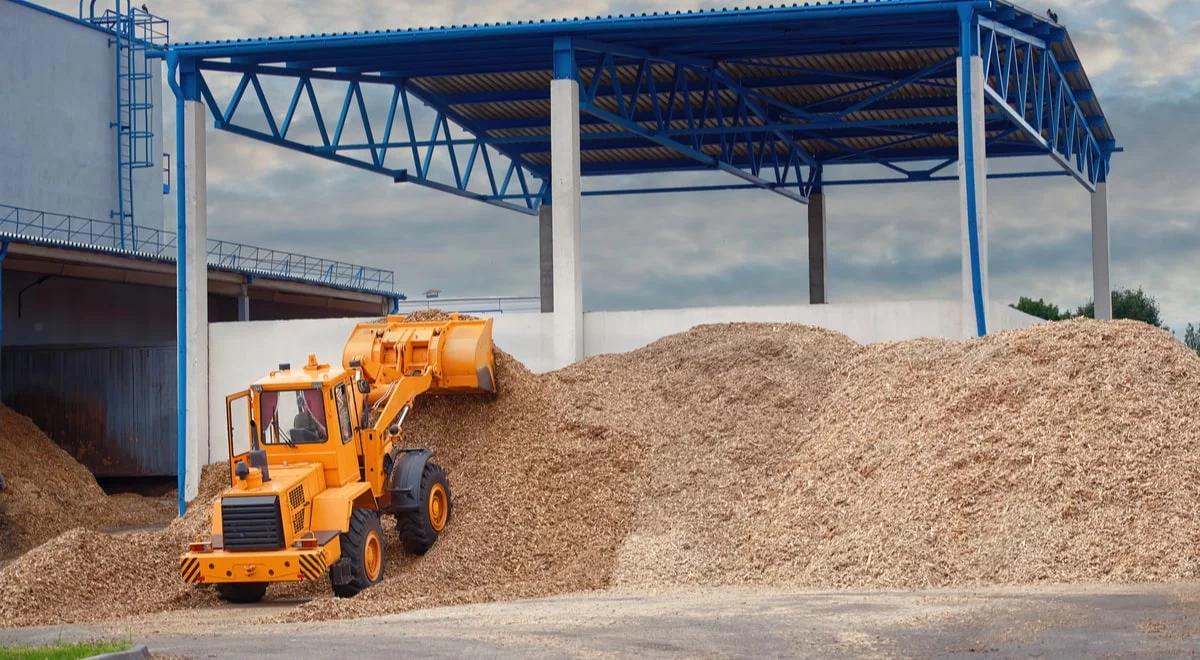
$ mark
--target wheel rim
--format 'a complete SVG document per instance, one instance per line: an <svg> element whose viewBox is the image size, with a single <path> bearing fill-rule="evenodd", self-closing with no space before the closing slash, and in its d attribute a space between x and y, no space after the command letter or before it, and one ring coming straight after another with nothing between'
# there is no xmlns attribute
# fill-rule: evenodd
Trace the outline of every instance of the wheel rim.
<svg viewBox="0 0 1200 660"><path fill-rule="evenodd" d="M435 531L440 533L444 529L448 516L449 510L447 493L445 487L440 483L435 483L430 490L428 505L429 518L431 526Z"/></svg>
<svg viewBox="0 0 1200 660"><path fill-rule="evenodd" d="M364 564L368 578L372 581L378 580L382 567L382 555L380 539L376 533L373 531L368 534L364 548Z"/></svg>

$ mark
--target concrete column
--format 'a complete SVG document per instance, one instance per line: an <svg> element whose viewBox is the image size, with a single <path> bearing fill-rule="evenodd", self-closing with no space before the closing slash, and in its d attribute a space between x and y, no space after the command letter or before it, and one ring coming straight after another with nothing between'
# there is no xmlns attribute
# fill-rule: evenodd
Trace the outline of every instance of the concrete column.
<svg viewBox="0 0 1200 660"><path fill-rule="evenodd" d="M1101 320L1111 320L1113 315L1111 293L1107 185L1105 181L1096 183L1096 189L1091 195L1091 226L1094 317Z"/></svg>
<svg viewBox="0 0 1200 660"><path fill-rule="evenodd" d="M200 469L206 461L209 442L208 423L208 313L206 183L206 109L202 102L189 101L185 103L186 216L185 239L185 278L186 342L187 356L185 497L190 501L197 495Z"/></svg>
<svg viewBox="0 0 1200 660"><path fill-rule="evenodd" d="M246 322L250 320L250 302L248 290L249 282L244 282L239 287L239 291L237 299L237 320L240 322Z"/></svg>
<svg viewBox="0 0 1200 660"><path fill-rule="evenodd" d="M958 57L958 131L959 153L958 167L961 211L962 285L962 325L964 337L984 336L988 331L989 303L987 235L987 172L983 65L981 56L973 55L968 58Z"/></svg>
<svg viewBox="0 0 1200 660"><path fill-rule="evenodd" d="M551 80L551 133L552 223L552 252L554 357L556 367L561 367L583 359L583 321L581 267L581 219L580 140L579 91L577 82L573 78Z"/></svg>
<svg viewBox="0 0 1200 660"><path fill-rule="evenodd" d="M808 204L808 242L809 264L809 296L810 304L823 304L827 302L825 283L826 245L826 223L824 193L818 189L810 194Z"/></svg>
<svg viewBox="0 0 1200 660"><path fill-rule="evenodd" d="M541 312L545 313L554 312L553 229L553 207L549 204L543 204L539 210L539 256Z"/></svg>

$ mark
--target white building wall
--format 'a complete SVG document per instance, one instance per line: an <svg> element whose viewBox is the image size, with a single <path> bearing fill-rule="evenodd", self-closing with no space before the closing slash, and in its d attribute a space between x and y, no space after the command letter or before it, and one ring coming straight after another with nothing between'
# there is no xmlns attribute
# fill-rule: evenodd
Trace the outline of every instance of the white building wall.
<svg viewBox="0 0 1200 660"><path fill-rule="evenodd" d="M959 338L963 333L959 302L949 301L917 301L843 304L700 308L614 312L589 312L584 314L584 342L586 356L633 350L660 338L701 324L731 322L796 322L838 330L863 344L927 337ZM211 323L209 329L209 424L211 440L207 455L201 453L200 460L207 463L226 458L224 396L245 389L280 363L303 364L310 352L323 362L340 364L343 346L354 325L364 319L321 319L280 321ZM554 364L553 313L520 313L494 316L494 341L499 348L511 354L536 373L551 370ZM993 331L1030 326L1041 320L1005 306L994 310Z"/></svg>
<svg viewBox="0 0 1200 660"><path fill-rule="evenodd" d="M116 136L110 124L115 118L115 61L108 34L77 22L6 0L0 2L0 204L106 220L116 207ZM153 60L150 67L158 76L151 86L154 93L154 167L135 170L135 223L156 228L163 226L161 61Z"/></svg>

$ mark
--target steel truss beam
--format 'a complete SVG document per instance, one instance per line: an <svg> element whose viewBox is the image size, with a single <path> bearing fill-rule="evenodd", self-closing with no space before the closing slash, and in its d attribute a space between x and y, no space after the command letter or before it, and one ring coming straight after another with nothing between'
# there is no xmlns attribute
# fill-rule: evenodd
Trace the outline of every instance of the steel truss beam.
<svg viewBox="0 0 1200 660"><path fill-rule="evenodd" d="M608 123L622 130L609 134L587 133L581 139L593 148L637 148L635 137L662 145L704 166L728 171L755 185L802 201L819 181L820 166L837 163L874 163L914 180L925 180L932 172L910 170L895 163L895 148L953 133L956 116L883 119L861 119L863 112L905 103L897 93L917 85L925 89L953 78L955 57L945 57L914 70L895 72L891 77L871 76L858 82L852 91L798 106L779 100L732 77L715 61L675 53L651 52L627 46L575 39L571 44L581 90L581 109L596 122ZM514 149L525 154L545 151L544 141L532 136L497 136L495 140L518 144ZM817 158L806 146L815 140L833 146L841 155ZM850 141L863 138L886 138L882 145L856 149ZM495 130L499 122L487 121L482 130ZM1003 113L988 118L1006 123ZM954 101L951 96L945 102L952 114ZM740 65L759 66L756 62L739 60ZM601 140L616 138L612 144L595 144Z"/></svg>
<svg viewBox="0 0 1200 660"><path fill-rule="evenodd" d="M755 190L761 187L751 184L719 184L713 185L670 186L664 187L599 189L582 192L582 196L606 196L705 192L739 190ZM851 186L925 182L951 182L959 180L957 175L934 176L930 175L901 178L868 178L823 180L821 184L823 188L834 186ZM1048 171L1005 173L993 173L988 175L988 179L998 180L1070 176L1067 172L1060 170Z"/></svg>
<svg viewBox="0 0 1200 660"><path fill-rule="evenodd" d="M1071 88L1063 69L1044 40L987 19L978 19L978 41L984 68L985 94L989 101L1004 112L1019 131L1039 147L1090 191L1094 191L1096 184L1106 179L1112 150L1101 144L1091 130L1094 122L1085 115L1077 95Z"/></svg>
<svg viewBox="0 0 1200 660"><path fill-rule="evenodd" d="M725 171L754 185L803 203L819 181L820 163L786 130L760 132L749 129L757 123L774 123L780 112L770 97L743 87L712 63L691 58L650 53L631 48L581 40L570 41L571 57L576 62L575 78L580 87L580 110L627 132L670 149L705 166ZM673 70L669 84L661 88L654 71L655 64L666 64ZM618 68L628 65L637 67L633 81L623 81ZM693 129L718 128L715 138L707 141ZM636 119L640 108L653 114L652 120L643 122ZM681 120L689 131L683 135L672 131Z"/></svg>
<svg viewBox="0 0 1200 660"><path fill-rule="evenodd" d="M331 79L321 72L257 67L249 64L241 71L237 63L199 63L197 74L201 97L213 114L215 128L390 177L396 182L407 182L535 216L545 195L546 181L492 140L471 133L443 108L433 107L433 122L420 122L411 112L413 100L432 105L422 92L412 89L403 79L359 76L335 81L345 87L336 113L323 108L311 81ZM271 76L295 82L285 113L277 118L259 77ZM391 93L386 120L381 124L372 120L363 92L363 85L379 85ZM204 76L215 70L240 74L238 83L222 108ZM309 109L319 140L292 137L294 120L299 108ZM257 98L258 114L252 115L266 123L266 131L238 122L250 110L242 106L248 89ZM366 142L343 146L343 134L352 113L357 114ZM453 137L452 124L469 138ZM468 149L465 161L460 162L459 148ZM436 165L449 164L449 173ZM403 136L400 141L392 139L396 132Z"/></svg>

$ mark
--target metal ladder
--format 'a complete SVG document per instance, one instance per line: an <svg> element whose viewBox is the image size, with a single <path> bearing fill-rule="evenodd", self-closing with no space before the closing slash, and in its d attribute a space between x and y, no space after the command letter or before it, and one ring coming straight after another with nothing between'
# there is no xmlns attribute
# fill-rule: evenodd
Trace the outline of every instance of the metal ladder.
<svg viewBox="0 0 1200 660"><path fill-rule="evenodd" d="M116 0L116 9L106 10L102 16L91 15L87 19L112 33L109 43L114 52L115 82L115 120L109 123L115 134L117 159L116 178L117 206L109 212L118 225L118 244L123 249L136 249L135 200L134 170L155 167L154 153L153 92L154 77L149 52L168 41L167 21L133 5L130 0L125 0L125 10L121 11L121 0Z"/></svg>

